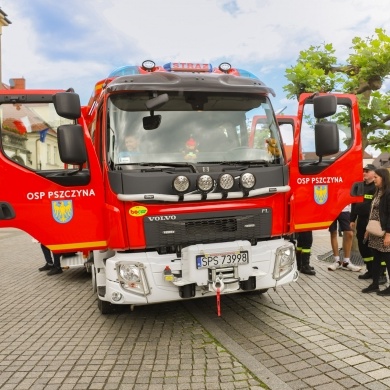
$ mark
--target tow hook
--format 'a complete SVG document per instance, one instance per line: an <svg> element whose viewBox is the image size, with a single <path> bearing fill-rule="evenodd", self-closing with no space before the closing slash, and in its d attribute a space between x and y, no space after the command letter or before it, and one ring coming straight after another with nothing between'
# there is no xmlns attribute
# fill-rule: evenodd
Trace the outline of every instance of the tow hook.
<svg viewBox="0 0 390 390"><path fill-rule="evenodd" d="M222 279L218 275L212 285L213 290L216 292L218 291L221 292L224 290L225 286L225 285Z"/></svg>

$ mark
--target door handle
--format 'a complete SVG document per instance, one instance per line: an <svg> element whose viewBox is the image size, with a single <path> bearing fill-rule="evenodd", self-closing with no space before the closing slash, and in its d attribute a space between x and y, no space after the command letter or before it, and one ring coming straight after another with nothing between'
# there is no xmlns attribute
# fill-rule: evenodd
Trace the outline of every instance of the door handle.
<svg viewBox="0 0 390 390"><path fill-rule="evenodd" d="M352 186L350 193L351 196L363 196L364 194L364 183L362 182L355 182Z"/></svg>
<svg viewBox="0 0 390 390"><path fill-rule="evenodd" d="M12 206L7 202L1 202L0 200L0 220L6 220L13 219L17 216L16 215Z"/></svg>

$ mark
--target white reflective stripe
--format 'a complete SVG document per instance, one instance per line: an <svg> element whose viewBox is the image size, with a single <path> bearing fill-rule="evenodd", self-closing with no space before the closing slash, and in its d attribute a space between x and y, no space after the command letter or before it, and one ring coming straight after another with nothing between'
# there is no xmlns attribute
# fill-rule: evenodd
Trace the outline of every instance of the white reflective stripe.
<svg viewBox="0 0 390 390"><path fill-rule="evenodd" d="M151 200L158 201L179 202L179 195L158 194L154 193L152 194L135 194L131 195L123 194L118 194L117 196L119 200L124 201L144 201ZM250 190L247 197L252 197L266 194L277 193L281 193L290 191L290 186L280 186L278 187L267 187L259 189ZM195 201L202 200L202 194L186 194L181 201ZM208 200L217 200L223 198L223 193L209 193L204 196ZM240 192L228 192L226 199L239 198L245 197L243 192L239 191Z"/></svg>

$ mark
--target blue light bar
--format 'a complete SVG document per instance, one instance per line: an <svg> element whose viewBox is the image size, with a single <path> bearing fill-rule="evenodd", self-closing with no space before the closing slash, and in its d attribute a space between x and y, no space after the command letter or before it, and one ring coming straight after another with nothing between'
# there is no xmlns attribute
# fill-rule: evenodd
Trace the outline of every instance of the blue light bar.
<svg viewBox="0 0 390 390"><path fill-rule="evenodd" d="M258 81L258 77L252 73L246 70L241 69L237 68L236 69L240 75L240 76L250 78L257 79Z"/></svg>
<svg viewBox="0 0 390 390"><path fill-rule="evenodd" d="M125 66L118 68L113 71L109 74L108 78L115 77L124 76L129 75L140 74L138 66Z"/></svg>

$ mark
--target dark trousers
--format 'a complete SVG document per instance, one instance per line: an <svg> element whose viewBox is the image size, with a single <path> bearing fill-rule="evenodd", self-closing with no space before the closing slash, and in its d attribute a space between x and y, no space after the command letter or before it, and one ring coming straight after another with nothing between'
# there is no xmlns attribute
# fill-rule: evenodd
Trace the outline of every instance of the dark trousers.
<svg viewBox="0 0 390 390"><path fill-rule="evenodd" d="M374 285L378 286L379 282L379 278L383 272L382 271L381 262L385 262L388 274L389 276L390 274L390 252L381 252L375 249L372 249L374 257L374 259L372 263L372 267L373 283Z"/></svg>
<svg viewBox="0 0 390 390"><path fill-rule="evenodd" d="M370 261L372 261L373 254L373 250L368 246L368 239L365 244L364 242L363 244L364 239L364 235L366 230L367 222L368 224L368 219L362 217L358 217L358 220L356 226L356 234L358 245L359 251L361 256L365 262Z"/></svg>
<svg viewBox="0 0 390 390"><path fill-rule="evenodd" d="M61 256L60 254L55 254L51 252L49 248L48 248L42 244L41 243L41 248L45 258L47 264L51 265L57 268L61 268L60 260ZM52 257L53 254L53 259ZM54 258L54 262L53 260Z"/></svg>
<svg viewBox="0 0 390 390"><path fill-rule="evenodd" d="M298 233L297 243L297 247L300 248L306 252L310 252L312 246L313 240L313 235L312 231L304 231L306 232L302 232Z"/></svg>

